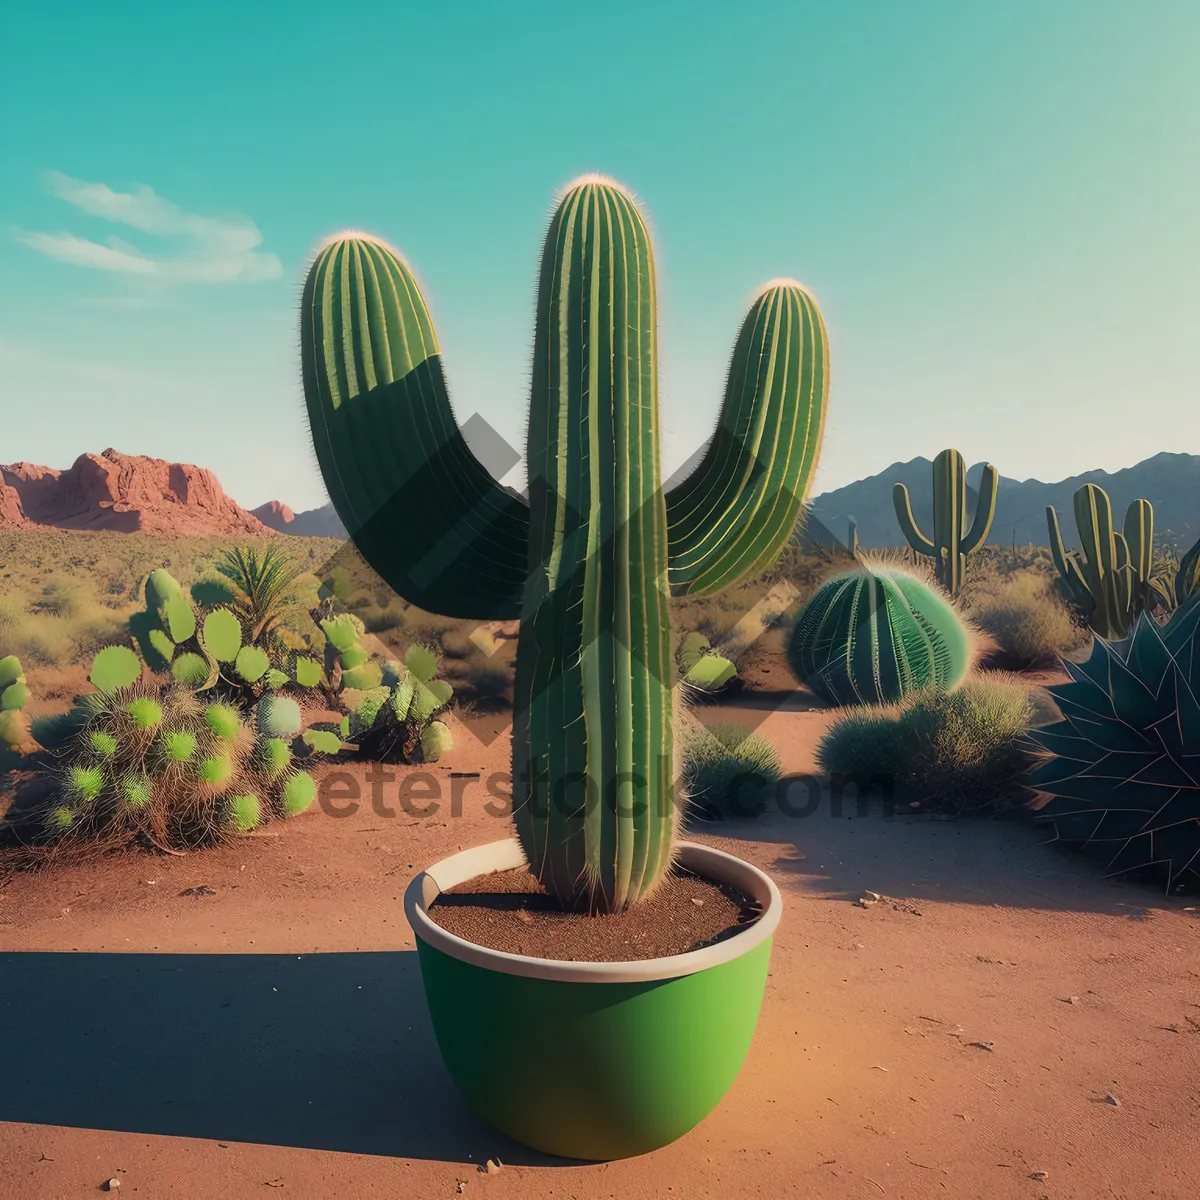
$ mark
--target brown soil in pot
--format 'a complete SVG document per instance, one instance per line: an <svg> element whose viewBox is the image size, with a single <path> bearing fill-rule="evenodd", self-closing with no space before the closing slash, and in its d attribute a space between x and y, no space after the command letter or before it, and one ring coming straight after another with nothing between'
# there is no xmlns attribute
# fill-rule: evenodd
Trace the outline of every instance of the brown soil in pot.
<svg viewBox="0 0 1200 1200"><path fill-rule="evenodd" d="M726 939L756 917L760 909L748 895L729 885L713 883L690 872L677 869L652 896L621 914L598 916L563 911L525 867L475 877L442 893L427 910L431 919L443 929L470 942L502 952L563 961L619 962L651 959L690 952Z"/></svg>

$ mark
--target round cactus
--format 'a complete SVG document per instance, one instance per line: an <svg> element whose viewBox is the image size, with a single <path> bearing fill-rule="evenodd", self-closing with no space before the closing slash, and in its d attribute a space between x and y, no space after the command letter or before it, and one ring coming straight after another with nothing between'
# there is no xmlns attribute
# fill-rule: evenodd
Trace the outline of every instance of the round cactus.
<svg viewBox="0 0 1200 1200"><path fill-rule="evenodd" d="M242 727L238 710L229 704L215 703L207 706L204 711L204 722L213 736L223 741L231 741L235 739Z"/></svg>
<svg viewBox="0 0 1200 1200"><path fill-rule="evenodd" d="M227 804L227 817L229 825L238 832L246 833L255 828L261 821L261 803L255 794L241 794L230 797Z"/></svg>
<svg viewBox="0 0 1200 1200"><path fill-rule="evenodd" d="M171 673L175 680L185 686L195 688L201 687L209 677L209 665L198 653L186 652L177 657L171 666Z"/></svg>
<svg viewBox="0 0 1200 1200"><path fill-rule="evenodd" d="M161 705L155 700L149 697L139 697L129 702L126 706L125 710L132 719L136 727L143 730L157 727L162 721L163 713Z"/></svg>
<svg viewBox="0 0 1200 1200"><path fill-rule="evenodd" d="M85 803L93 801L103 790L105 780L102 768L98 766L77 766L70 769L68 773L68 786L74 797Z"/></svg>
<svg viewBox="0 0 1200 1200"><path fill-rule="evenodd" d="M255 710L256 725L260 733L272 738L293 737L299 733L303 724L301 711L298 703L293 699L275 696L264 696L257 704Z"/></svg>
<svg viewBox="0 0 1200 1200"><path fill-rule="evenodd" d="M191 760L196 748L196 737L190 730L173 730L164 734L162 738L162 747L163 753L167 760L174 762L185 762Z"/></svg>
<svg viewBox="0 0 1200 1200"><path fill-rule="evenodd" d="M139 773L130 773L123 777L119 785L120 796L126 806L131 809L137 810L145 807L150 803L152 795L152 783L148 777Z"/></svg>
<svg viewBox="0 0 1200 1200"><path fill-rule="evenodd" d="M426 762L437 762L444 754L453 750L454 744L450 730L445 724L439 721L432 721L421 734L421 744L423 756Z"/></svg>
<svg viewBox="0 0 1200 1200"><path fill-rule="evenodd" d="M14 654L0 658L0 692L11 685L25 681L25 677L19 660Z"/></svg>
<svg viewBox="0 0 1200 1200"><path fill-rule="evenodd" d="M263 739L260 745L259 757L264 773L271 779L275 779L286 770L292 761L293 757L292 751L287 741L281 738L275 737Z"/></svg>
<svg viewBox="0 0 1200 1200"><path fill-rule="evenodd" d="M118 742L115 736L105 730L95 730L90 734L89 743L92 750L103 759L110 759L116 755L118 748Z"/></svg>
<svg viewBox="0 0 1200 1200"><path fill-rule="evenodd" d="M208 757L203 760L198 768L197 775L200 782L211 787L219 787L229 782L234 772L234 763L227 754L216 754Z"/></svg>
<svg viewBox="0 0 1200 1200"><path fill-rule="evenodd" d="M897 566L865 563L824 583L799 615L788 645L788 661L797 678L828 703L839 705L892 703L909 693L932 685L951 690L963 680L974 658L970 628L937 589Z"/></svg>
<svg viewBox="0 0 1200 1200"><path fill-rule="evenodd" d="M16 752L30 738L31 732L28 719L24 713L19 710L0 710L0 745Z"/></svg>
<svg viewBox="0 0 1200 1200"><path fill-rule="evenodd" d="M285 811L290 817L303 812L311 805L316 793L316 784L312 776L303 772L299 772L290 777L283 789L282 798Z"/></svg>

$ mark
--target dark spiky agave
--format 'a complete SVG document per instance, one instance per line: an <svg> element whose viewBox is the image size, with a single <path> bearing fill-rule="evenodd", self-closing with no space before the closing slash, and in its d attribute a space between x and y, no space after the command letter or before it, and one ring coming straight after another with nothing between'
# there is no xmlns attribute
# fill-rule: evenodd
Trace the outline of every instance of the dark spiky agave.
<svg viewBox="0 0 1200 1200"><path fill-rule="evenodd" d="M1034 732L1034 740L1046 755L1030 776L1030 784L1047 798L1038 815L1053 822L1058 838L1102 855L1111 874L1147 870L1171 887L1200 885L1200 636L1200 595L1195 596L1163 627L1147 614L1140 617L1130 638L1116 643L1096 638L1090 658L1084 664L1063 663L1071 681L1049 688L1063 719Z"/></svg>

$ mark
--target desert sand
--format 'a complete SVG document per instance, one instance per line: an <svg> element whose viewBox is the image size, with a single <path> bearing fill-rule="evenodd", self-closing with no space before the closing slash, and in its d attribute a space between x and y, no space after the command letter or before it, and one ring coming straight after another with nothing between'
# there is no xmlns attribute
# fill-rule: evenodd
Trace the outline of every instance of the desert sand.
<svg viewBox="0 0 1200 1200"><path fill-rule="evenodd" d="M507 738L481 744L460 726L457 751L431 771L442 781L443 808L421 820L398 809L394 784L383 793L398 815L310 813L215 851L188 857L124 856L38 875L14 875L0 889L0 1022L7 1033L0 1088L0 1194L57 1197L91 1196L106 1179L119 1178L121 1194L192 1199L261 1196L661 1198L800 1196L841 1200L876 1197L1193 1199L1200 1194L1200 917L1187 900L1104 879L1093 863L1041 844L1047 834L1021 822L831 813L828 801L805 817L773 809L761 820L697 827L689 835L741 854L774 874L786 901L758 1032L739 1080L716 1112L678 1143L644 1158L598 1165L551 1161L508 1141L469 1114L439 1063L400 897L414 872L452 851L509 834L506 819L485 813L481 782L460 779L461 816L450 810L451 773L506 770ZM759 695L736 710L707 709L705 719L761 721L793 774L811 772L813 745L828 715ZM867 889L885 898L859 906Z"/></svg>

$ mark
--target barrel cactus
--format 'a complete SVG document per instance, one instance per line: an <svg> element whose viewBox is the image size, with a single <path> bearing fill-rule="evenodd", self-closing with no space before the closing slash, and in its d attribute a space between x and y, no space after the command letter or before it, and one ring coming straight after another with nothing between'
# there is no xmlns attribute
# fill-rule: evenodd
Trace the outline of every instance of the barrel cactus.
<svg viewBox="0 0 1200 1200"><path fill-rule="evenodd" d="M998 482L997 470L989 463L984 465L980 480L974 517L970 529L966 528L967 512L966 466L962 455L955 449L946 449L937 456L932 466L933 484L933 514L932 537L923 533L914 517L908 490L902 482L894 485L893 498L896 515L909 544L916 553L932 559L938 581L954 596L962 586L967 557L985 543L994 517Z"/></svg>
<svg viewBox="0 0 1200 1200"><path fill-rule="evenodd" d="M897 565L866 562L825 582L802 610L792 630L787 649L789 663L795 676L826 702L834 705L889 704L926 687L954 688L964 679L975 658L972 630L936 587Z"/></svg>
<svg viewBox="0 0 1200 1200"><path fill-rule="evenodd" d="M466 445L449 405L438 341L420 289L409 267L393 249L374 238L344 233L322 245L303 291L301 333L304 388L315 452L335 508L365 560L408 602L451 617L521 621L516 673L513 745L514 821L528 861L545 887L566 907L617 912L652 892L670 868L677 811L673 788L672 658L667 595L715 593L769 563L792 533L812 477L822 437L827 391L827 340L818 305L799 283L779 279L763 287L740 326L718 427L695 472L665 495L660 479L655 267L650 239L639 205L622 186L588 175L566 188L551 219L538 278L527 455L528 501L498 483Z"/></svg>
<svg viewBox="0 0 1200 1200"><path fill-rule="evenodd" d="M1071 680L1048 688L1063 717L1033 733L1045 757L1030 777L1031 786L1044 798L1037 815L1054 823L1058 838L1101 854L1112 874L1149 868L1169 886L1200 885L1200 594L1196 594L1162 627L1147 613L1138 618L1132 637L1116 643L1097 637L1087 663L1062 663Z"/></svg>

